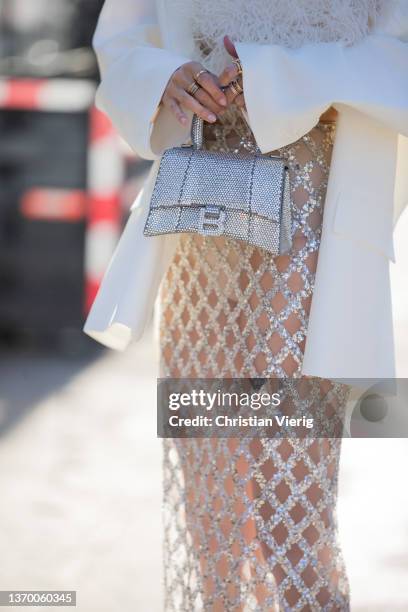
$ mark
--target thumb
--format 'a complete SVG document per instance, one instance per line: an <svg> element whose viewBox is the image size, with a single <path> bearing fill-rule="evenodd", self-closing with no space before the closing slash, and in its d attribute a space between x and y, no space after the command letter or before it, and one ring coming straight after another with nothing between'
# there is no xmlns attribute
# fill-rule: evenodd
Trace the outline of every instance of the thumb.
<svg viewBox="0 0 408 612"><path fill-rule="evenodd" d="M226 35L223 40L225 48L229 54L233 57L238 58L238 55L234 44L230 38L230 37Z"/></svg>

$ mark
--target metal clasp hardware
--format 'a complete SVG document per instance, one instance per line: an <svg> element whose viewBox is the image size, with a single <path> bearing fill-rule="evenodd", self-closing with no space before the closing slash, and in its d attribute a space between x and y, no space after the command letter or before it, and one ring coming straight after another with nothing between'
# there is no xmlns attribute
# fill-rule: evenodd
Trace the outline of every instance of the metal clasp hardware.
<svg viewBox="0 0 408 612"><path fill-rule="evenodd" d="M217 206L210 206L210 205L201 208L198 221L199 225L198 231L206 235L222 235L224 231L225 225L225 210L224 210Z"/></svg>

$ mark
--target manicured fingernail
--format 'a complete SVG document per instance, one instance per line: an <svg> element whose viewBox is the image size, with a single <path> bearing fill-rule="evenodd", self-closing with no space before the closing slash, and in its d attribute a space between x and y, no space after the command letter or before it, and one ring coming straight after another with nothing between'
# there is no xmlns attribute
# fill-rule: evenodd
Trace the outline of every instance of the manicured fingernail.
<svg viewBox="0 0 408 612"><path fill-rule="evenodd" d="M219 98L219 103L223 106L227 106L227 100L223 97L221 98Z"/></svg>
<svg viewBox="0 0 408 612"><path fill-rule="evenodd" d="M180 122L184 125L186 125L187 121L187 118L185 116L181 116L180 118Z"/></svg>
<svg viewBox="0 0 408 612"><path fill-rule="evenodd" d="M210 113L208 116L208 120L211 122L215 122L217 118L216 117L214 114Z"/></svg>

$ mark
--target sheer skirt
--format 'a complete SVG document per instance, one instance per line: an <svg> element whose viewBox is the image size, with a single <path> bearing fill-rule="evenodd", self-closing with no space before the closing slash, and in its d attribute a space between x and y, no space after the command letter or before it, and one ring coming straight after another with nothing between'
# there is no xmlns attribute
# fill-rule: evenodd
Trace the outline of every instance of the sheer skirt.
<svg viewBox="0 0 408 612"><path fill-rule="evenodd" d="M349 610L348 582L337 538L336 505L341 438L289 439L218 439L164 439L165 607L167 611L190 612L201 610L222 611ZM310 133L279 151L286 159L290 169L292 190L293 248L289 254L275 257L263 250L229 238L183 235L162 284L160 318L161 376L192 378L292 377L301 379L297 399L300 406L305 401L328 419L342 418L349 391L347 386L327 380L300 376L320 240L323 209L336 124L319 123ZM254 146L252 135L238 112L228 111L220 124L206 127L206 146L212 150L251 151Z"/></svg>

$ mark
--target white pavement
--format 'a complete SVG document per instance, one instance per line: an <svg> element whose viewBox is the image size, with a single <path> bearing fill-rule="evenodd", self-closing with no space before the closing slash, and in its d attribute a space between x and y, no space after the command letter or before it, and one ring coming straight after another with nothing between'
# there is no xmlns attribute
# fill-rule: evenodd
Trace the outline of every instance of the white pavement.
<svg viewBox="0 0 408 612"><path fill-rule="evenodd" d="M162 608L161 571L161 446L155 435L155 368L157 353L148 334L143 342L120 354L109 351L85 365L42 357L9 358L0 365L0 425L12 413L17 415L14 423L0 435L0 589L78 590L78 612L159 612ZM408 440L344 440L341 467L340 494L338 513L342 543L351 583L353 612L404 612L408 610L408 490L407 486ZM400 227L397 252L400 261L393 271L395 298L399 376L408 376L408 240L408 216Z"/></svg>

